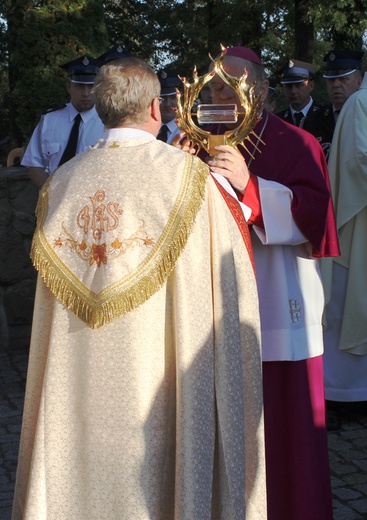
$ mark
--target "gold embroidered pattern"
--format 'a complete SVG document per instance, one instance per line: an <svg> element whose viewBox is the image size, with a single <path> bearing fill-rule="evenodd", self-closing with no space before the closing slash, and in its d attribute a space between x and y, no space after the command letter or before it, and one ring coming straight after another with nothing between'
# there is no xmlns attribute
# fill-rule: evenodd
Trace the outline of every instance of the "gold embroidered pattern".
<svg viewBox="0 0 367 520"><path fill-rule="evenodd" d="M77 217L77 223L78 227L82 228L85 234L91 231L95 240L99 240L101 237L103 232L105 231L109 232L117 228L119 224L118 216L124 212L119 208L119 204L115 202L110 202L106 204L103 203L106 197L105 191L100 188L93 197L90 197L92 208L87 204L80 212Z"/></svg>
<svg viewBox="0 0 367 520"><path fill-rule="evenodd" d="M138 230L131 235L128 239L122 239L116 238L110 243L88 243L85 238L79 243L78 240L69 233L64 224L62 224L63 234L58 237L54 242L54 247L61 247L64 245L75 251L78 257L92 265L95 261L98 268L102 264L106 265L108 260L116 258L123 254L130 248L137 245L154 246L155 240L146 233L144 221L142 223ZM77 216L77 226L82 229L85 235L91 234L94 241L99 242L104 233L111 232L119 226L119 215L123 215L123 211L119 208L119 204L115 202L103 203L106 197L106 191L99 189L93 197L90 197L92 208L88 205L84 206Z"/></svg>
<svg viewBox="0 0 367 520"><path fill-rule="evenodd" d="M143 239L144 244L153 246L143 261L128 274L116 282L106 286L96 294L62 261L57 252L63 243L62 237L49 243L45 234L44 227L47 218L49 206L48 195L49 180L41 191L36 213L37 217L37 227L32 244L31 256L34 264L47 286L60 301L80 319L93 329L101 327L131 311L142 304L159 290L172 271L185 246L204 198L207 178L209 174L209 168L196 157L186 154L181 185L167 222L160 237L155 241L146 234ZM94 252L103 264L104 255L103 244L97 244L99 249L94 248ZM115 238L110 247L119 250L119 245L124 243L122 239ZM85 251L89 245L81 240L78 251ZM84 225L84 217L79 222Z"/></svg>

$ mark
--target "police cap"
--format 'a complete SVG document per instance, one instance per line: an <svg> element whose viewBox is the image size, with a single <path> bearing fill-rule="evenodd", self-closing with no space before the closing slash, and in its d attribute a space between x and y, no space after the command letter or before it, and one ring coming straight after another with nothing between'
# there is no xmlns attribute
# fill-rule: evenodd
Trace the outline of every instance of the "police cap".
<svg viewBox="0 0 367 520"><path fill-rule="evenodd" d="M288 84L301 83L307 80L313 80L316 70L316 66L312 64L305 62L299 60L291 59L288 63L283 69L282 74L281 84Z"/></svg>
<svg viewBox="0 0 367 520"><path fill-rule="evenodd" d="M174 95L176 92L176 88L182 89L183 85L182 81L181 81L180 77L185 77L186 73L182 70L170 69L162 69L157 73L161 86L161 96L165 96Z"/></svg>
<svg viewBox="0 0 367 520"><path fill-rule="evenodd" d="M333 50L326 54L324 58L324 62L326 62L325 69L324 78L334 78L346 76L356 71L357 70L361 70L362 60L364 53L363 51L339 50Z"/></svg>
<svg viewBox="0 0 367 520"><path fill-rule="evenodd" d="M131 57L131 53L124 47L122 45L118 45L106 51L105 53L98 57L98 60L105 64L115 60L121 59L122 58Z"/></svg>
<svg viewBox="0 0 367 520"><path fill-rule="evenodd" d="M94 58L87 55L83 55L74 60L73 60L59 66L68 73L69 78L72 83L83 84L94 84L95 78L101 65L100 61Z"/></svg>

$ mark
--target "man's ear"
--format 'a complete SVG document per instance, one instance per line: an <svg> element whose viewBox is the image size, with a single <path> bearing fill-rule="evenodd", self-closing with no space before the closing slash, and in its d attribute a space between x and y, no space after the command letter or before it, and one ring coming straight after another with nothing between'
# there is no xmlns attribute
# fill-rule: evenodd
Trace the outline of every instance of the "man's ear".
<svg viewBox="0 0 367 520"><path fill-rule="evenodd" d="M259 90L260 98L261 103L263 104L266 100L268 95L269 86L269 82L266 78L262 83Z"/></svg>
<svg viewBox="0 0 367 520"><path fill-rule="evenodd" d="M161 122L161 116L159 98L157 97L153 99L150 106L150 113L151 117L154 121Z"/></svg>

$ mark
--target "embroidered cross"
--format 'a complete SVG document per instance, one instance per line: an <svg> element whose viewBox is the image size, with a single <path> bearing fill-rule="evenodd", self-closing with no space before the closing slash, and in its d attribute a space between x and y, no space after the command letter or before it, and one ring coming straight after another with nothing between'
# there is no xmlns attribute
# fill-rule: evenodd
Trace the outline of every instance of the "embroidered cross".
<svg viewBox="0 0 367 520"><path fill-rule="evenodd" d="M292 323L296 323L300 321L301 317L301 307L298 301L290 299L289 304L291 320Z"/></svg>

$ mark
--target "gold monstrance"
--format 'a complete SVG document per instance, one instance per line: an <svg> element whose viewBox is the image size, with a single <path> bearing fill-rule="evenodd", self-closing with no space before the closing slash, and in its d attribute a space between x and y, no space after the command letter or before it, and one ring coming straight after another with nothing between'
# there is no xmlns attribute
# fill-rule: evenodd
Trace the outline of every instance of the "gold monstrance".
<svg viewBox="0 0 367 520"><path fill-rule="evenodd" d="M253 157L245 143L247 139L255 151L259 142L263 143L260 138L252 131L259 120L262 109L260 101L260 96L255 94L256 82L251 85L247 84L248 72L244 68L244 74L239 78L229 75L223 68L223 60L226 55L227 49L222 46L222 51L218 58L213 61L213 70L202 76L198 76L196 66L193 72L193 82L191 83L184 78L180 78L184 85L183 96L176 88L177 102L177 117L176 122L178 126L197 149L197 154L202 147L212 156L219 152L213 149L217 145L226 144L236 148L240 145ZM238 115L242 116L237 127L227 131L221 135L214 135L195 124L192 118L192 108L203 86L213 78L217 74L238 96L242 109L239 113L236 105L199 105L197 116L199 123L238 122ZM251 134L257 139L257 145L251 139Z"/></svg>

